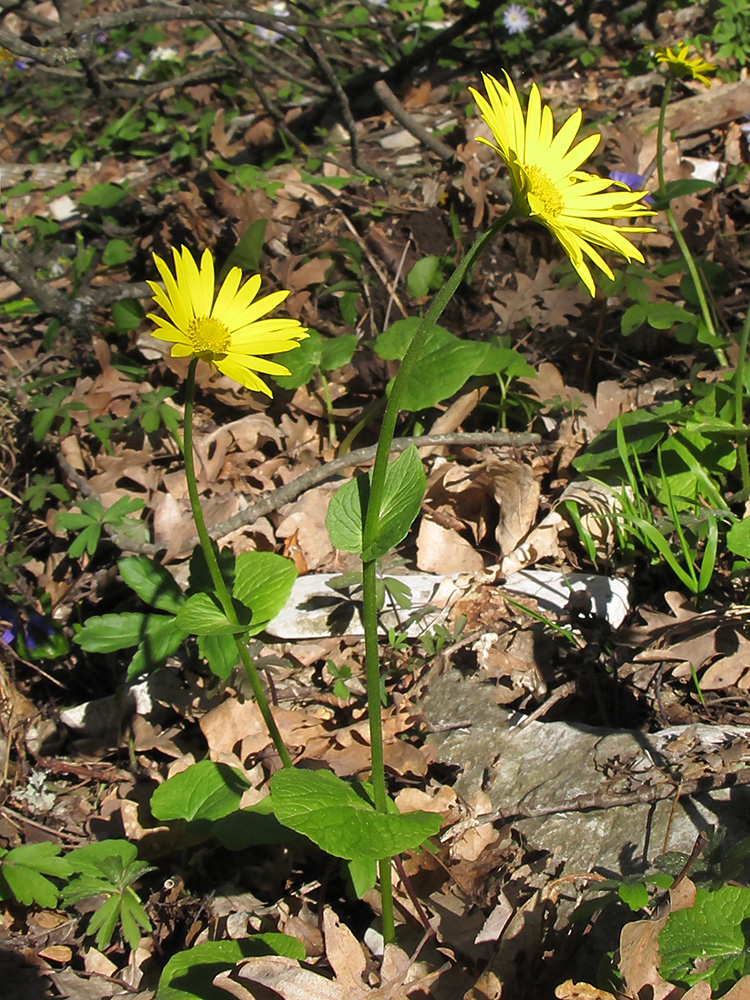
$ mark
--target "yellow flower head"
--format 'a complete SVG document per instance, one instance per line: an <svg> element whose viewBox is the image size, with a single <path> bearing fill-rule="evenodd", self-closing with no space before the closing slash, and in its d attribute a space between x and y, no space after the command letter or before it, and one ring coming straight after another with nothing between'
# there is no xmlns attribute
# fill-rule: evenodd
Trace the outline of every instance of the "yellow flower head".
<svg viewBox="0 0 750 1000"><path fill-rule="evenodd" d="M688 58L690 47L685 43L681 43L673 48L664 48L655 50L654 57L657 63L667 63L672 75L697 80L710 87L710 80L705 74L715 71L718 67L714 64L706 61L700 56Z"/></svg>
<svg viewBox="0 0 750 1000"><path fill-rule="evenodd" d="M487 97L470 87L471 93L494 137L494 142L480 138L501 156L509 168L516 206L524 214L539 221L558 239L591 295L595 295L595 285L586 257L611 278L615 276L595 247L603 247L631 260L643 261L643 255L622 233L652 232L654 228L641 226L619 227L600 220L642 217L655 214L640 202L649 192L618 189L613 191L611 181L579 169L600 142L600 134L590 135L573 145L582 121L582 113L579 108L565 122L555 135L551 107L542 104L538 86L532 85L525 116L511 78L505 73L507 89L493 76L482 74Z"/></svg>
<svg viewBox="0 0 750 1000"><path fill-rule="evenodd" d="M154 253L153 259L166 288L148 280L156 303L165 311L166 318L149 313L148 317L158 325L155 337L172 343L171 355L177 357L196 356L214 365L221 372L247 388L272 395L268 385L256 374L289 375L287 367L258 356L281 353L296 348L309 334L298 321L290 319L261 319L287 298L289 291L275 292L256 300L261 282L259 274L251 277L240 288L241 270L237 266L231 269L216 295L213 257L208 248L204 250L199 267L188 249L183 246L180 251L173 248L174 276L164 260Z"/></svg>

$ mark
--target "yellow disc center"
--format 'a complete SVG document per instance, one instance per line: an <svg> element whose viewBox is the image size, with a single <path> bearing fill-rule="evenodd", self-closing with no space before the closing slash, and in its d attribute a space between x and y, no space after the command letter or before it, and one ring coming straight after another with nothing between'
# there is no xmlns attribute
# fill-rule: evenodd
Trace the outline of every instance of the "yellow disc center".
<svg viewBox="0 0 750 1000"><path fill-rule="evenodd" d="M535 164L524 169L529 181L527 199L531 213L535 215L557 218L564 209L564 201L558 189L545 173Z"/></svg>
<svg viewBox="0 0 750 1000"><path fill-rule="evenodd" d="M227 353L230 347L231 339L227 326L219 320L213 317L196 317L188 323L187 335L196 355L209 354L214 355Z"/></svg>

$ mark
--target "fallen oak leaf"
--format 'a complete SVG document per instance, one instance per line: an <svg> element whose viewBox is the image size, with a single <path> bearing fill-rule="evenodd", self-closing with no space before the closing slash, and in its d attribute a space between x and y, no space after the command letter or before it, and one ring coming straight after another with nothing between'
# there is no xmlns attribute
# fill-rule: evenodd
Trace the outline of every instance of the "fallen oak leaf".
<svg viewBox="0 0 750 1000"><path fill-rule="evenodd" d="M331 908L327 907L323 915L324 934L327 958L335 974L335 979L330 979L302 966L295 960L280 956L250 959L229 972L222 973L214 979L214 985L223 989L240 1000L253 1000L255 993L241 979L273 991L285 1000L406 1000L410 993L425 986L435 979L446 969L447 965L430 974L407 981L413 962L402 950L393 945L386 945L383 961L382 972L387 981L379 987L370 987L364 982L367 960L364 949L346 925L342 923Z"/></svg>
<svg viewBox="0 0 750 1000"><path fill-rule="evenodd" d="M280 956L250 959L230 972L222 973L214 979L213 984L240 1000L257 1000L251 984L274 991L284 1000L404 1000L413 992L424 988L445 970L445 965L435 972L408 982L389 982L378 988L372 988L363 984L355 989L350 985L329 979L301 966L297 961Z"/></svg>

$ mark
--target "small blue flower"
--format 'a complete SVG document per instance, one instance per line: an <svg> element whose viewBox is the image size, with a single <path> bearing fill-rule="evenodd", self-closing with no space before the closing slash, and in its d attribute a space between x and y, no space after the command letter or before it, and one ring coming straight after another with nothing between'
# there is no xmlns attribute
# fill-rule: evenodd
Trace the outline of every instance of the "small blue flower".
<svg viewBox="0 0 750 1000"><path fill-rule="evenodd" d="M4 629L0 637L0 642L9 645L18 638L22 639L28 649L33 650L37 648L40 641L54 634L54 626L41 615L35 612L28 615L26 619L22 618L17 609L0 602L0 628Z"/></svg>
<svg viewBox="0 0 750 1000"><path fill-rule="evenodd" d="M532 22L526 9L519 4L511 3L505 10L502 15L503 24L510 35L526 32Z"/></svg>
<svg viewBox="0 0 750 1000"><path fill-rule="evenodd" d="M115 53L114 58L117 63L124 64L130 61L132 57L129 51L125 48L119 48Z"/></svg>
<svg viewBox="0 0 750 1000"><path fill-rule="evenodd" d="M22 72L28 70L32 64L33 64L34 60L29 58L20 57L15 60L13 64L15 69Z"/></svg>
<svg viewBox="0 0 750 1000"><path fill-rule="evenodd" d="M644 190L645 180L643 176L636 173L618 170L609 171L609 176L612 181L633 191ZM653 203L653 199L650 195L646 195L642 199L644 203Z"/></svg>

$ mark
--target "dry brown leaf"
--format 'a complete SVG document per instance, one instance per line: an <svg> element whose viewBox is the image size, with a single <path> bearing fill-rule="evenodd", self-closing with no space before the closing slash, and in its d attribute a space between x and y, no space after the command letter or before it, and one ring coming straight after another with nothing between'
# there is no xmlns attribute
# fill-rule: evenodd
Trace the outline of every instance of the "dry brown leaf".
<svg viewBox="0 0 750 1000"><path fill-rule="evenodd" d="M325 520L331 498L341 484L337 482L323 484L304 493L300 499L281 508L281 520L276 530L278 537L284 539L294 536L294 543L302 557L306 566L309 571L330 572L336 568L336 552L331 543L325 524Z"/></svg>
<svg viewBox="0 0 750 1000"><path fill-rule="evenodd" d="M750 976L745 976L740 980L724 995L723 1000L750 1000ZM688 995L682 1000L689 1000Z"/></svg>
<svg viewBox="0 0 750 1000"><path fill-rule="evenodd" d="M625 925L621 933L619 970L629 992L634 996L640 996L642 988L649 987L651 1000L679 1000L684 991L663 979L658 971L661 963L661 958L658 947L658 935L668 919L668 915L660 919L634 921ZM670 891L670 912L693 907L695 900L695 886L688 878L680 880L675 890Z"/></svg>
<svg viewBox="0 0 750 1000"><path fill-rule="evenodd" d="M480 552L453 528L441 525L427 515L421 518L416 544L417 548L417 567L422 571L450 575L457 573L476 573L484 569L484 561Z"/></svg>
<svg viewBox="0 0 750 1000"><path fill-rule="evenodd" d="M575 983L571 980L568 980L556 987L554 995L559 1000L615 1000L614 995L606 991L597 988L585 982Z"/></svg>

